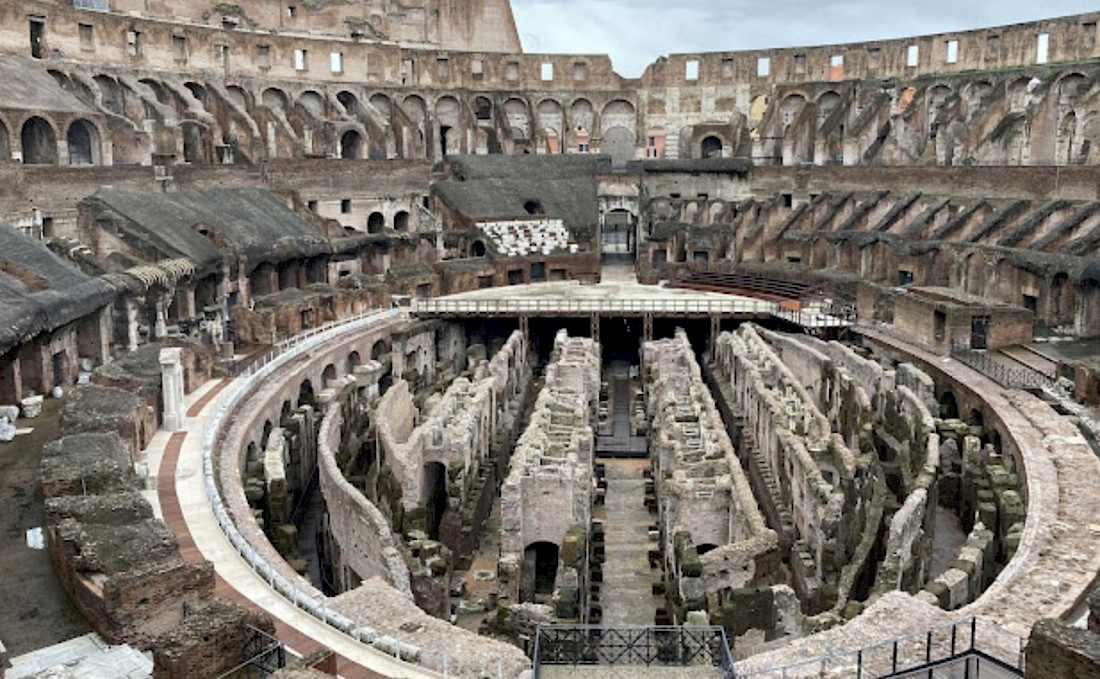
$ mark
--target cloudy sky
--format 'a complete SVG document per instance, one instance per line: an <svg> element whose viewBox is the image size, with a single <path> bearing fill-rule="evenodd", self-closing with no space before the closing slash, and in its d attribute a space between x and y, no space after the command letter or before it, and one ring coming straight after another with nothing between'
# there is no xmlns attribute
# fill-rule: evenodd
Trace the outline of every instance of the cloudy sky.
<svg viewBox="0 0 1100 679"><path fill-rule="evenodd" d="M520 0L511 0L525 52L537 53L609 53L619 74L636 78L656 57L673 53L754 49L771 47L802 46L903 37L992 26L1098 10L1097 1L1071 0Z"/></svg>

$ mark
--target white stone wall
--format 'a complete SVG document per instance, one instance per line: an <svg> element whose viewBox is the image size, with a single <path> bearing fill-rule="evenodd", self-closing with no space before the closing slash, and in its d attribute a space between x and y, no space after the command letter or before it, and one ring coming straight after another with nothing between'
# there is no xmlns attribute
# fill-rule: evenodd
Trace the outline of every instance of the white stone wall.
<svg viewBox="0 0 1100 679"><path fill-rule="evenodd" d="M651 455L656 458L655 477L659 479L660 516L668 539L683 529L689 532L695 545L716 545L715 549L702 556L707 592L712 594L726 587L746 587L755 579L757 559L778 549L778 536L766 524L727 432L724 422L703 379L690 342L683 330L677 330L675 338L648 342L643 347L647 400L651 431Z"/></svg>
<svg viewBox="0 0 1100 679"><path fill-rule="evenodd" d="M519 568L526 548L533 543L543 541L561 546L569 527L579 524L586 526L590 523L593 486L593 464L594 433L592 427L594 411L599 398L601 363L599 345L588 338L569 338L563 329L556 337L550 365L546 368L546 383L537 398L527 427L517 443L512 459L510 471L501 490L501 568L509 577L513 588L518 587Z"/></svg>

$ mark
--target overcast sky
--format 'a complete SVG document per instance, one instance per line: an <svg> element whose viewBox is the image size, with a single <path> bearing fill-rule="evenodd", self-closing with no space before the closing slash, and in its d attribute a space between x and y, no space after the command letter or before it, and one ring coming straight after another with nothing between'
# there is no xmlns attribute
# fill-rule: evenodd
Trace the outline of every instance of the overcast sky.
<svg viewBox="0 0 1100 679"><path fill-rule="evenodd" d="M815 45L912 36L993 26L1098 10L1097 1L1070 0L511 0L525 52L534 53L610 54L617 72L626 77L639 77L646 66L660 56L675 53L717 51Z"/></svg>

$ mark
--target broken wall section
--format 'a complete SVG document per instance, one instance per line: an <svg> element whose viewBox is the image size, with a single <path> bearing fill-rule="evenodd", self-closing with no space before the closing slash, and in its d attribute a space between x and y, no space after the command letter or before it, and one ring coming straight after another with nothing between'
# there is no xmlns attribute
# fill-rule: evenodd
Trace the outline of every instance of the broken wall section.
<svg viewBox="0 0 1100 679"><path fill-rule="evenodd" d="M881 506L881 489L876 493L876 475L870 472L868 455L854 453L841 434L835 433L814 397L755 326L746 323L734 333L723 332L717 340L715 356L716 385L725 400L750 478L766 515L779 531L782 548L790 548L791 579L805 610L812 613L844 606L843 582L852 582L870 554L869 531L877 531L875 506ZM867 407L870 400L864 395L860 401Z"/></svg>
<svg viewBox="0 0 1100 679"><path fill-rule="evenodd" d="M650 451L658 487L661 542L664 547L664 566L675 617L681 623L692 610L715 610L734 590L768 584L779 571L778 536L767 526L715 403L703 379L688 338L682 329L677 330L674 338L648 342L642 346L650 427Z"/></svg>
<svg viewBox="0 0 1100 679"><path fill-rule="evenodd" d="M570 338L563 329L556 336L542 391L538 393L528 425L515 448L510 471L501 490L501 558L499 567L501 584L514 602L527 601L551 588L550 583L536 581L539 556L556 551L557 563L552 587L556 616L565 619L580 619L586 609L582 594L587 591L588 565L587 547L593 492L594 423L599 399L601 367L600 345L588 338Z"/></svg>

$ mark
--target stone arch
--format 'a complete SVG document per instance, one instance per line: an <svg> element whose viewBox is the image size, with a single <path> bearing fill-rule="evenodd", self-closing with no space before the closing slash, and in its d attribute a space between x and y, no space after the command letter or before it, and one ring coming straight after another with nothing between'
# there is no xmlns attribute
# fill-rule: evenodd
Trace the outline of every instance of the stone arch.
<svg viewBox="0 0 1100 679"><path fill-rule="evenodd" d="M275 427L270 420L265 420L262 429L260 444L261 449L266 450L270 440L270 436Z"/></svg>
<svg viewBox="0 0 1100 679"><path fill-rule="evenodd" d="M319 92L312 90L306 90L298 98L297 103L313 117L321 119L325 118L325 102L324 98Z"/></svg>
<svg viewBox="0 0 1100 679"><path fill-rule="evenodd" d="M1057 131L1055 149L1055 164L1069 164L1075 162L1075 146L1078 126L1076 113L1070 109L1062 118Z"/></svg>
<svg viewBox="0 0 1100 679"><path fill-rule="evenodd" d="M820 95L816 100L817 112L817 126L820 131L831 115L840 106L842 99L840 94L833 90L827 90Z"/></svg>
<svg viewBox="0 0 1100 679"><path fill-rule="evenodd" d="M793 93L786 96L780 103L780 120L782 130L786 131L788 127L792 124L797 116L802 110L806 103L806 99L802 94Z"/></svg>
<svg viewBox="0 0 1100 679"><path fill-rule="evenodd" d="M391 346L389 340L385 338L380 338L373 343L371 349L371 360L379 360L383 357L391 352Z"/></svg>
<svg viewBox="0 0 1100 679"><path fill-rule="evenodd" d="M340 157L343 159L358 159L362 158L363 145L363 137L357 130L348 130L341 136L340 145Z"/></svg>
<svg viewBox="0 0 1100 679"><path fill-rule="evenodd" d="M595 110L591 102L585 98L578 98L571 103L570 110L570 119L571 127L575 130L583 130L590 132L595 128Z"/></svg>
<svg viewBox="0 0 1100 679"><path fill-rule="evenodd" d="M601 112L601 130L606 138L607 132L615 127L622 127L630 131L632 139L637 121L635 108L633 104L623 99L616 99L606 103Z"/></svg>
<svg viewBox="0 0 1100 679"><path fill-rule="evenodd" d="M248 91L239 85L227 85L225 89L227 94L227 98L237 106L243 110L248 111L252 110L252 98Z"/></svg>
<svg viewBox="0 0 1100 679"><path fill-rule="evenodd" d="M67 131L68 161L70 165L98 165L102 163L101 152L101 145L99 132L95 125L84 119L77 119L71 122Z"/></svg>
<svg viewBox="0 0 1100 679"><path fill-rule="evenodd" d="M531 139L531 130L529 110L527 102L517 97L510 97L503 102L502 107L505 117L512 132L512 137L513 141L521 141Z"/></svg>
<svg viewBox="0 0 1100 679"><path fill-rule="evenodd" d="M103 74L98 74L93 79L99 90L99 98L100 106L110 112L120 115L124 115L124 110L122 98L121 89L117 81L113 78Z"/></svg>
<svg viewBox="0 0 1100 679"><path fill-rule="evenodd" d="M401 106L407 117L414 123L421 123L425 121L427 117L427 105L424 99L418 95L407 95L403 101Z"/></svg>
<svg viewBox="0 0 1100 679"><path fill-rule="evenodd" d="M491 100L487 97L479 95L474 98L472 104L475 119L480 122L484 122L491 121L493 117L493 105Z"/></svg>
<svg viewBox="0 0 1100 679"><path fill-rule="evenodd" d="M361 112L361 108L359 98L353 93L347 90L341 90L336 95L336 99L344 108L346 113L352 117L358 117Z"/></svg>
<svg viewBox="0 0 1100 679"><path fill-rule="evenodd" d="M206 87L197 82L192 81L188 81L183 84L191 93L194 97L204 108L209 109L209 96Z"/></svg>
<svg viewBox="0 0 1100 679"><path fill-rule="evenodd" d="M354 373L355 369L362 364L362 360L358 351L353 351L348 354L347 361L347 367L346 372L350 374Z"/></svg>
<svg viewBox="0 0 1100 679"><path fill-rule="evenodd" d="M404 232L409 230L409 219L410 215L407 211L401 210L396 213L394 217L394 229L399 232Z"/></svg>
<svg viewBox="0 0 1100 679"><path fill-rule="evenodd" d="M314 402L314 390L311 381L307 379L302 382L299 387L297 405L298 407L307 406L312 406Z"/></svg>
<svg viewBox="0 0 1100 679"><path fill-rule="evenodd" d="M374 93L369 99L370 104L382 115L384 119L388 120L392 117L393 109L393 105L391 99L386 95L382 93Z"/></svg>
<svg viewBox="0 0 1100 679"><path fill-rule="evenodd" d="M37 116L33 116L25 121L21 130L21 144L24 164L58 164L57 140L53 125L44 118Z"/></svg>
<svg viewBox="0 0 1100 679"><path fill-rule="evenodd" d="M965 88L964 95L968 110L972 112L981 106L981 104L984 100L993 90L993 84L987 80L978 80L968 84Z"/></svg>
<svg viewBox="0 0 1100 679"><path fill-rule="evenodd" d="M926 99L927 123L931 124L935 122L946 104L947 100L952 96L953 90L946 85L938 84L929 89Z"/></svg>
<svg viewBox="0 0 1100 679"><path fill-rule="evenodd" d="M380 212L374 211L368 216L367 225L367 232L370 234L374 234L381 233L385 226L385 216Z"/></svg>
<svg viewBox="0 0 1100 679"><path fill-rule="evenodd" d="M459 126L461 110L458 100L447 94L437 100L435 106L435 114L438 131L439 152L443 156L461 152L460 135L450 133Z"/></svg>
<svg viewBox="0 0 1100 679"><path fill-rule="evenodd" d="M477 239L472 242L470 250L470 257L484 257L486 254L486 246L483 240Z"/></svg>
<svg viewBox="0 0 1100 679"><path fill-rule="evenodd" d="M1058 106L1064 110L1076 106L1081 97L1085 93L1087 80L1085 75L1079 72L1068 72L1059 77L1054 86L1058 95Z"/></svg>
<svg viewBox="0 0 1100 679"><path fill-rule="evenodd" d="M261 97L261 101L265 107L275 112L280 113L285 116L287 114L289 106L289 99L287 95L283 90L274 87L263 90Z"/></svg>
<svg viewBox="0 0 1100 679"><path fill-rule="evenodd" d="M721 139L714 135L708 135L700 141L700 158L721 158L723 154L723 144Z"/></svg>
<svg viewBox="0 0 1100 679"><path fill-rule="evenodd" d="M324 367L322 374L322 388L329 388L330 383L336 379L337 375L336 367L334 363L329 363Z"/></svg>

